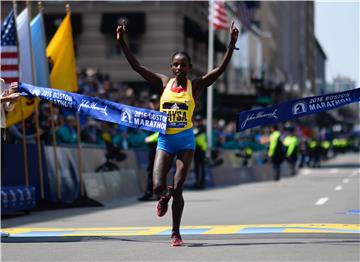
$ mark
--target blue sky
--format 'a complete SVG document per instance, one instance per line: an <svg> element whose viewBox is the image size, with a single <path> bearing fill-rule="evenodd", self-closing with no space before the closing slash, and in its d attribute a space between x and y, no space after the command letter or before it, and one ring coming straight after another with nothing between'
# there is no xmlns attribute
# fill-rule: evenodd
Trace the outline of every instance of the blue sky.
<svg viewBox="0 0 360 262"><path fill-rule="evenodd" d="M360 14L360 5L358 1L327 2L323 1L315 1L315 32L316 36L324 50L327 56L326 71L326 77L327 81L332 82L332 79L338 75L349 77L356 81L358 87L360 84L359 80L360 70L359 62L360 58L360 40L359 42L360 37L359 33L360 27L359 12Z"/></svg>

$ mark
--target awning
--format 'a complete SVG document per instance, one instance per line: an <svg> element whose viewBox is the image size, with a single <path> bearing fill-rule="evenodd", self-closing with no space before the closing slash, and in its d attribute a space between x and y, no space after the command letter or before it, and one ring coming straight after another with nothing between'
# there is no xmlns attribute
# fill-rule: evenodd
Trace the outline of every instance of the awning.
<svg viewBox="0 0 360 262"><path fill-rule="evenodd" d="M145 33L146 29L145 18L145 14L140 12L125 12L123 13L106 13L102 14L101 24L100 31L104 34L114 35L116 31L117 26L124 20L125 20L128 26L126 29L127 34L130 36L137 36Z"/></svg>

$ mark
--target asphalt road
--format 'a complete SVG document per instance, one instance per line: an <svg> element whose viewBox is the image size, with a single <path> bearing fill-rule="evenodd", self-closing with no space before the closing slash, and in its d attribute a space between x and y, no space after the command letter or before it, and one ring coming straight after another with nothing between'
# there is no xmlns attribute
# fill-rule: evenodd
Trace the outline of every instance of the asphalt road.
<svg viewBox="0 0 360 262"><path fill-rule="evenodd" d="M39 237L13 237L2 241L2 261L360 261L360 202L359 198L360 176L360 160L358 154L345 154L337 157L323 164L321 168L314 169L306 168L301 170L297 176L285 178L277 182L268 182L254 183L197 191L188 191L184 193L186 203L182 222L182 226L219 226L246 225L247 229L241 233L199 234L190 230L191 234L184 234L183 238L186 246L178 248L169 247L169 235L143 235L124 236L117 233L118 227L159 227L171 225L171 213L160 219L155 216L155 202L138 203L135 198L112 202L105 207L68 209L36 212L30 214L2 219L2 229L41 228L42 230L69 229L75 230L82 228L92 229L94 234L70 237L47 234ZM322 227L327 228L332 225L341 229L344 233L321 232ZM304 230L303 225L320 228L318 233ZM290 227L294 230L287 234L281 227ZM115 232L113 235L103 234L104 231Z"/></svg>

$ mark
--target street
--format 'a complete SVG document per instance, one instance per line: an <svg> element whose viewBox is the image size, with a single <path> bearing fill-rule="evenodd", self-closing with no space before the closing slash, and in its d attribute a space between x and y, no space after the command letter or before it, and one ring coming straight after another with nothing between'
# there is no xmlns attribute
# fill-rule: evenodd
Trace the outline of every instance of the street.
<svg viewBox="0 0 360 262"><path fill-rule="evenodd" d="M2 261L360 261L360 202L359 198L360 162L358 153L343 154L323 163L321 168L302 168L295 177L286 177L277 182L271 181L194 191L184 191L185 205L182 223L184 247L175 248L170 246L169 231L171 224L171 207L164 218L156 218L155 209L156 202L138 202L135 197L112 202L104 207L35 211L27 215L2 218L2 230L11 233L10 237L2 239Z"/></svg>

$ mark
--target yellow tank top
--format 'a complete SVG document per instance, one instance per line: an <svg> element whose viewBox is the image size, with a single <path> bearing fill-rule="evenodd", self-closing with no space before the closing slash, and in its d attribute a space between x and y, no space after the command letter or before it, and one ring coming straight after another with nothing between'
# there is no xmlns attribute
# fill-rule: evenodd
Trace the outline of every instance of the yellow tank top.
<svg viewBox="0 0 360 262"><path fill-rule="evenodd" d="M168 114L168 120L166 134L176 134L188 129L193 126L192 119L193 113L195 106L195 102L192 93L192 82L189 80L187 80L187 85L186 90L181 89L181 90L173 86L175 78L170 79L165 88L160 99L160 111Z"/></svg>

